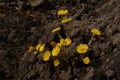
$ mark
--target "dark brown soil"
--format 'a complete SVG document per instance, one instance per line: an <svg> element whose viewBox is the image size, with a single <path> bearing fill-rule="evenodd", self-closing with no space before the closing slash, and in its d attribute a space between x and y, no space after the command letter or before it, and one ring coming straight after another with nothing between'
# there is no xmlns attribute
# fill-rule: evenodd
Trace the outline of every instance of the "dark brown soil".
<svg viewBox="0 0 120 80"><path fill-rule="evenodd" d="M72 1L68 0L39 0L37 1L42 1L38 4L33 3L29 2L35 0L0 0L0 80L120 80L120 44L120 0L76 0ZM58 26L66 26L67 30L69 31L63 30L60 35L67 33L68 33L68 35L72 40L72 44L65 50L66 52L65 57L67 61L66 63L65 61L61 62L60 66L55 68L52 63L51 61L47 62L43 62L41 59L41 55L39 54L35 55L31 53L28 52L28 47L31 45L35 46L36 45L40 42L47 44L51 41L57 39L56 35L51 34L51 30ZM79 56L76 52L76 48L79 43L88 43L88 42L90 38L90 31L92 28L96 28L100 29L101 33L102 33L100 37L96 36L94 41L92 43L91 48L88 55L90 57L91 61L89 65L86 65L81 62ZM63 8L68 9L69 11L69 16L73 18L74 20L70 22L66 25L61 24L60 19L62 19L56 15L57 11ZM62 36L65 37L65 35Z"/></svg>

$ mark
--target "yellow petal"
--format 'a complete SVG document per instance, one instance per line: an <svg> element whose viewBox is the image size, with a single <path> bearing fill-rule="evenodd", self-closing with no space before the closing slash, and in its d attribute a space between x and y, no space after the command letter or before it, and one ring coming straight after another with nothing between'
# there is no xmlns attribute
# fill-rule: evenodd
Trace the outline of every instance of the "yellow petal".
<svg viewBox="0 0 120 80"><path fill-rule="evenodd" d="M59 10L57 14L60 16L63 15L67 15L68 14L68 10L66 9L64 10Z"/></svg>
<svg viewBox="0 0 120 80"><path fill-rule="evenodd" d="M71 18L64 18L62 21L62 23L66 23L71 21L73 19Z"/></svg>
<svg viewBox="0 0 120 80"><path fill-rule="evenodd" d="M53 28L52 33L53 33L60 30L61 28L62 27L58 27L54 29Z"/></svg>

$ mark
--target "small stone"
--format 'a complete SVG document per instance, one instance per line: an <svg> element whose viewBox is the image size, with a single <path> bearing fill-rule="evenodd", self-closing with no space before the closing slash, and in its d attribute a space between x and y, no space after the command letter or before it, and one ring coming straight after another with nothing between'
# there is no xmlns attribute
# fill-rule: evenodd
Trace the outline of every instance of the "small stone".
<svg viewBox="0 0 120 80"><path fill-rule="evenodd" d="M114 73L112 70L107 70L105 73L107 76L108 77L112 76Z"/></svg>
<svg viewBox="0 0 120 80"><path fill-rule="evenodd" d="M32 7L35 7L39 5L44 1L42 0L29 0Z"/></svg>

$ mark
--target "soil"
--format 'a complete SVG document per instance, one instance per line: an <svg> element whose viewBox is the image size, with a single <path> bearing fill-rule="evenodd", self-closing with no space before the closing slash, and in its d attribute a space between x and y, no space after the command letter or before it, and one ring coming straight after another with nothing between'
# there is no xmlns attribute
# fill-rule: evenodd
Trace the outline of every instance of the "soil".
<svg viewBox="0 0 120 80"><path fill-rule="evenodd" d="M0 0L0 80L120 80L120 43L120 0L75 0L71 1L67 0L14 0ZM64 37L67 36L63 34L67 34L72 40L72 44L66 48L64 57L67 61L61 60L61 64L57 67L53 67L52 61L46 62L43 61L40 54L35 55L27 50L30 45L35 46L39 43L44 43L48 45L52 40L58 41L58 37L54 34L51 33L52 29L59 26L65 26L60 34ZM91 35L90 30L93 28L97 28L101 31L101 35L95 37L91 44L90 49L87 54L90 58L91 62L87 66L80 61L80 57L76 50L77 45L81 43L87 43L90 39ZM57 15L57 11L60 9L69 9L69 16L73 18L73 20L66 24L61 24L61 18ZM34 1L39 1L35 3Z"/></svg>

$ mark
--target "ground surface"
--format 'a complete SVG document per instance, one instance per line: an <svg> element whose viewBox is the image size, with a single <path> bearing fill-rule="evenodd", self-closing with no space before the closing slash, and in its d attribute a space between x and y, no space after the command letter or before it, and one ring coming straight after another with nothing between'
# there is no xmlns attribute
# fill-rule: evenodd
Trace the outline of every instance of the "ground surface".
<svg viewBox="0 0 120 80"><path fill-rule="evenodd" d="M50 2L49 2L45 0L44 1L40 0L36 3L32 0L25 0L27 1L19 0L21 1L13 0L0 0L0 80L120 80L120 24L120 0L77 0L69 2L69 0L66 0L67 2L64 0L50 0ZM56 15L56 13L60 8L64 8L69 10L69 16L74 18L74 20L69 23L65 26L69 27L68 30L69 35L68 36L73 40L72 45L68 47L66 51L66 55L65 55L68 62L56 68L53 67L52 63L48 62L45 62L41 61L40 55L35 55L31 53L28 52L28 47L31 45L36 45L40 42L48 43L55 38L55 35L52 35L51 32L52 29L58 26L63 26L60 22L60 18ZM75 50L75 47L80 43L87 43L90 38L89 34L88 34L90 29L95 27L101 30L101 34L102 32L101 36L96 38L92 44L91 49L93 49L89 52L88 56L89 55L91 59L91 63L89 65L85 65L80 62L79 63L79 58ZM64 31L65 34L68 31Z"/></svg>

